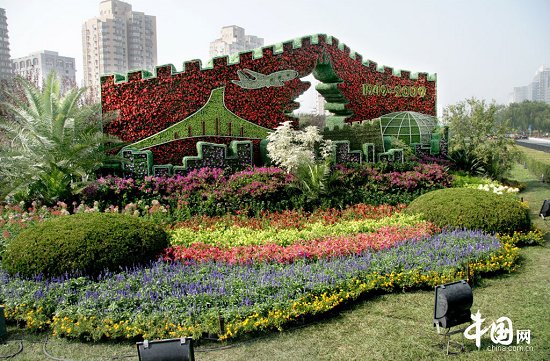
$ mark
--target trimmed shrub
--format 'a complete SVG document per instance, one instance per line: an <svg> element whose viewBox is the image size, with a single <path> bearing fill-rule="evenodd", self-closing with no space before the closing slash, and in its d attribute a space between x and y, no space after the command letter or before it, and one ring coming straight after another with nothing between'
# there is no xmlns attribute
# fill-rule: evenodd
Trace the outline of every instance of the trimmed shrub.
<svg viewBox="0 0 550 361"><path fill-rule="evenodd" d="M476 189L462 188L450 188L433 191L420 196L411 203L405 212L415 214L421 213L425 219L442 227L464 228L489 232L512 233L516 231L529 230L531 224L527 207L520 202L513 196L501 195Z"/></svg>
<svg viewBox="0 0 550 361"><path fill-rule="evenodd" d="M84 213L51 219L31 227L23 231L8 244L2 260L2 267L11 274L19 273L22 277L30 277L40 274L50 277L81 274L95 276L106 270L114 270L150 261L156 258L168 244L167 235L164 229L150 221L122 214Z"/></svg>

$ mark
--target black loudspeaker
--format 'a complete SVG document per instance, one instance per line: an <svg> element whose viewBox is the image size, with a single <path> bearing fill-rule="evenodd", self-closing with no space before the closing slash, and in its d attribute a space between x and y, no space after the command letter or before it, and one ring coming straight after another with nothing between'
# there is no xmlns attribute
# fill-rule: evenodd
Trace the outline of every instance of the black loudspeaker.
<svg viewBox="0 0 550 361"><path fill-rule="evenodd" d="M543 219L547 217L550 217L550 200L544 200L544 201L539 214Z"/></svg>
<svg viewBox="0 0 550 361"><path fill-rule="evenodd" d="M473 295L472 290L468 283L464 280L441 285L435 287L434 321L434 326L439 326L445 328L450 328L465 323L470 322L471 318L470 309L473 303Z"/></svg>
<svg viewBox="0 0 550 361"><path fill-rule="evenodd" d="M145 340L137 343L139 361L194 361L193 339L189 337L185 338L169 339L154 341Z"/></svg>

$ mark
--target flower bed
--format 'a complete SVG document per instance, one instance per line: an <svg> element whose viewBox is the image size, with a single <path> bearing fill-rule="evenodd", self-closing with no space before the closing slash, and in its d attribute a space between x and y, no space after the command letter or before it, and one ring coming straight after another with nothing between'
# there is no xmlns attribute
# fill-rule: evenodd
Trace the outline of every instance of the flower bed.
<svg viewBox="0 0 550 361"><path fill-rule="evenodd" d="M518 256L517 249L508 244L502 245L496 237L472 231L447 232L418 240L404 241L381 251L368 250L360 254L318 259L314 261L302 260L289 264L255 262L245 265L211 261L191 264L157 262L148 267L129 270L115 274L107 273L95 281L85 278L42 280L26 280L9 276L0 270L0 298L5 301L7 319L24 321L29 329L38 330L50 327L56 335L89 338L96 340L104 338L122 339L178 337L186 335L198 338L205 332L217 334L224 340L244 333L279 328L289 322L330 310L342 303L354 299L369 291L428 286L463 278L464 263L469 262L472 270L483 272L512 269ZM225 319L225 327L221 331L218 326L218 314Z"/></svg>
<svg viewBox="0 0 550 361"><path fill-rule="evenodd" d="M162 203L176 220L182 220L194 215L220 215L243 212L250 214L260 214L265 211L277 211L289 209L303 209L307 204L305 195L296 187L296 178L279 168L256 168L229 175L218 169L205 168L192 171L185 176L163 177L147 177L139 179L108 177L101 178L83 191L83 200L89 207L96 203L101 211L112 206L121 209L130 204L156 200ZM407 203L419 195L431 190L450 186L451 178L444 168L436 164L428 165L416 163L409 163L398 166L378 165L358 165L354 167L336 166L326 188L328 192L320 196L318 204L310 205L310 210L320 207L342 208L348 205L360 203L379 204L396 204Z"/></svg>
<svg viewBox="0 0 550 361"><path fill-rule="evenodd" d="M183 219L195 214L220 215L241 210L253 210L259 212L263 209L280 210L289 208L292 197L298 193L296 188L290 187L294 179L291 175L278 168L258 168L238 172L230 175L225 174L223 170L214 168L203 168L189 172L186 176L162 177L147 177L140 179L109 177L101 178L83 191L83 201L90 206L96 202L100 210L113 206L123 208L129 204L147 202L154 200L160 201L174 213L180 213L178 218Z"/></svg>
<svg viewBox="0 0 550 361"><path fill-rule="evenodd" d="M317 209L311 213L300 210L286 210L278 212L263 211L256 217L247 217L240 214L227 214L223 216L217 216L213 217L205 216L195 216L187 220L178 222L174 225L173 229L184 228L189 228L195 230L208 229L212 230L219 229L225 229L232 226L237 227L244 227L255 230L268 228L281 229L304 229L308 224L320 222L325 225L330 225L344 221L363 220L370 219L374 220L388 217L404 209L405 205L392 206L390 205L382 205L376 206L360 203L341 209L330 208L328 209Z"/></svg>
<svg viewBox="0 0 550 361"><path fill-rule="evenodd" d="M224 248L240 246L275 244L282 246L287 246L302 241L306 241L328 237L350 235L362 233L373 232L383 227L393 226L402 227L415 225L421 222L420 216L407 216L400 214L377 220L368 219L343 221L332 224L325 224L321 221L304 225L300 228L291 228L285 229L268 227L261 229L233 226L201 229L187 228L178 228L172 231L170 244L188 246L197 243L216 246Z"/></svg>
<svg viewBox="0 0 550 361"><path fill-rule="evenodd" d="M167 249L163 257L165 261L182 261L188 263L189 261L206 262L213 260L231 263L247 264L253 262L266 262L291 263L297 260L328 258L358 254L364 251L385 249L393 246L397 243L407 239L418 239L432 234L438 228L427 222L421 222L411 226L383 226L370 233L361 233L354 235L348 235L336 237L327 237L309 241L299 240L288 246L270 243L258 245L223 248L202 243L192 243L189 247L175 246Z"/></svg>

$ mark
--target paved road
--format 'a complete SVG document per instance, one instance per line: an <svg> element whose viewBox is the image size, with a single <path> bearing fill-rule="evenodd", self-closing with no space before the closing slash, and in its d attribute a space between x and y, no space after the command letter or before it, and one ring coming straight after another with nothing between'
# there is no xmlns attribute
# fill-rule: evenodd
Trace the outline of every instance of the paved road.
<svg viewBox="0 0 550 361"><path fill-rule="evenodd" d="M526 147L550 153L550 139L546 138L535 138L531 137L528 139L516 140L516 142L520 145L526 146Z"/></svg>

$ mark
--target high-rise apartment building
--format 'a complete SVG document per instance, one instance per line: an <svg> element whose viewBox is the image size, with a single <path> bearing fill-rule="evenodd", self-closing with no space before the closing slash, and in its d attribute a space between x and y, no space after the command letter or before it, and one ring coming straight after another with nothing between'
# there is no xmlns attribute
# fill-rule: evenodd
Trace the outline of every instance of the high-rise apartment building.
<svg viewBox="0 0 550 361"><path fill-rule="evenodd" d="M514 87L513 102L521 102L525 100L546 102L546 103L550 104L550 68L542 66L537 70L532 82L528 85L519 87Z"/></svg>
<svg viewBox="0 0 550 361"><path fill-rule="evenodd" d="M139 12L133 11L130 4L117 0L102 0L99 7L100 16L87 20L83 25L82 29L84 85L94 89L95 95L99 94L99 84L100 76L109 73L124 73L130 70L146 69L153 70L157 63L156 17Z"/></svg>
<svg viewBox="0 0 550 361"><path fill-rule="evenodd" d="M40 87L42 86L44 80L51 71L55 71L60 80L62 93L76 85L75 68L75 58L63 56L54 51L44 50L38 52L32 53L24 57L12 59L12 65L14 73L32 81Z"/></svg>
<svg viewBox="0 0 550 361"><path fill-rule="evenodd" d="M7 19L5 9L0 8L0 79L7 79L11 78L12 74L12 65L10 59L9 38L8 34Z"/></svg>
<svg viewBox="0 0 550 361"><path fill-rule="evenodd" d="M327 102L324 97L320 94L317 94L316 101L316 114L319 115L327 115L329 112L325 110L325 106Z"/></svg>
<svg viewBox="0 0 550 361"><path fill-rule="evenodd" d="M253 35L245 35L245 29L234 25L231 26L226 26L221 28L221 37L210 43L210 52L209 50L210 57L221 56L262 47L264 44L264 39Z"/></svg>

